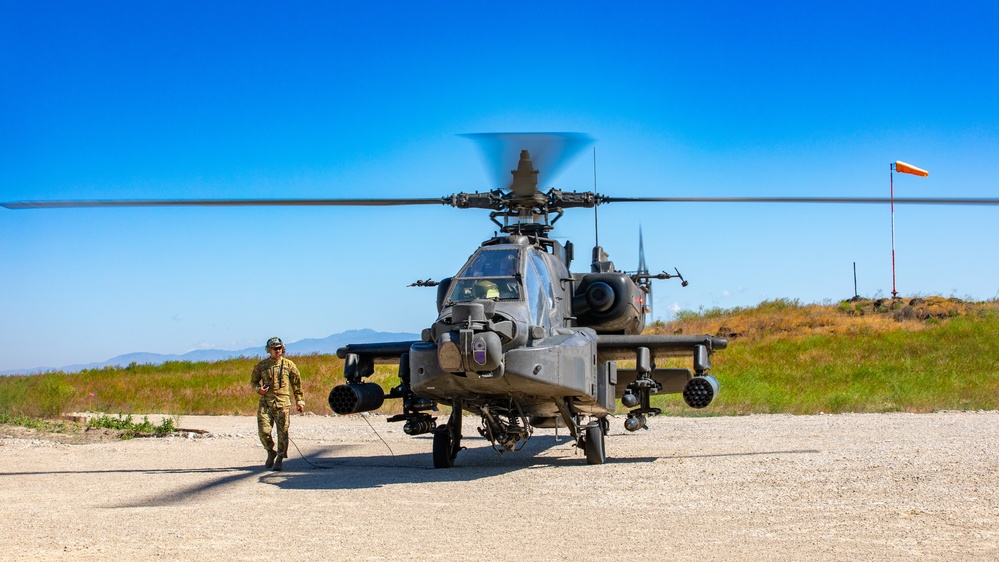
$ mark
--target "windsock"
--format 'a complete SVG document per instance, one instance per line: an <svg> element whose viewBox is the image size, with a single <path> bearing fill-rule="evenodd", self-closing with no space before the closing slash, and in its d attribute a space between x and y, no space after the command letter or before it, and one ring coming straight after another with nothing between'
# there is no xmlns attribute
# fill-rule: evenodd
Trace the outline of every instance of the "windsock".
<svg viewBox="0 0 999 562"><path fill-rule="evenodd" d="M902 173L906 173L924 177L928 176L930 172L917 167L906 163L901 161L895 161L895 171Z"/></svg>

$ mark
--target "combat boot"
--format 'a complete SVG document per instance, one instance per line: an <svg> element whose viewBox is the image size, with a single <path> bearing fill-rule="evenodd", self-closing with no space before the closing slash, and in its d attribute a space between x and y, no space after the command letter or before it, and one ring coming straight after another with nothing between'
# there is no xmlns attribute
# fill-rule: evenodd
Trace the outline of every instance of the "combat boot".
<svg viewBox="0 0 999 562"><path fill-rule="evenodd" d="M284 454L277 454L273 464L273 471L281 471L283 467L283 462Z"/></svg>
<svg viewBox="0 0 999 562"><path fill-rule="evenodd" d="M267 457L265 464L265 468L271 468L275 465L275 461L278 457L277 453L273 450L268 450Z"/></svg>

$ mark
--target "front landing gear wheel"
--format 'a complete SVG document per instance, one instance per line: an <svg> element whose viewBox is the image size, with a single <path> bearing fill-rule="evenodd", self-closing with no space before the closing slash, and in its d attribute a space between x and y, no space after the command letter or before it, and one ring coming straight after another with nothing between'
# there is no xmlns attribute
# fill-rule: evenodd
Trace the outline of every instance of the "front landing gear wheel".
<svg viewBox="0 0 999 562"><path fill-rule="evenodd" d="M585 454L588 464L604 464L606 460L604 436L604 431L600 424L586 429L585 447Z"/></svg>
<svg viewBox="0 0 999 562"><path fill-rule="evenodd" d="M453 466L454 462L454 458L452 455L452 439L447 425L434 429L433 440L433 460L435 468L449 468Z"/></svg>
<svg viewBox="0 0 999 562"><path fill-rule="evenodd" d="M433 459L435 468L449 468L453 466L455 458L461 449L462 425L462 405L459 398L452 401L452 413L448 421L444 426L440 426L434 430L433 445Z"/></svg>

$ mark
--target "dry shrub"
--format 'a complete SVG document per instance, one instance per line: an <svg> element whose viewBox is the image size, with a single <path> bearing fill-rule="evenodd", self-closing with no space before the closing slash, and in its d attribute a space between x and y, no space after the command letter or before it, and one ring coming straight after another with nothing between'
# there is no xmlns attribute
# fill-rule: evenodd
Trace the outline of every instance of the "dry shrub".
<svg viewBox="0 0 999 562"><path fill-rule="evenodd" d="M717 309L695 313L680 313L678 318L669 322L653 324L645 333L671 335L688 334L707 334L748 341L765 341L769 339L826 334L854 335L884 333L892 331L918 331L952 318L970 315L995 314L999 311L999 301L970 302L955 298L933 297L917 297L910 299L861 299L841 302L837 305L802 304L795 300L765 301L754 307L725 310Z"/></svg>

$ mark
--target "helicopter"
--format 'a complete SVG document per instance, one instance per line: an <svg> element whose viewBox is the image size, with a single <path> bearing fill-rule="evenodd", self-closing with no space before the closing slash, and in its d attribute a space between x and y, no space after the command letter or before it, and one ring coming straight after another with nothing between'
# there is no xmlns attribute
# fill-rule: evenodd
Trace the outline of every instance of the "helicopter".
<svg viewBox="0 0 999 562"><path fill-rule="evenodd" d="M464 411L480 417L478 431L500 455L522 450L536 428L565 427L589 464L604 464L607 458L605 441L618 401L628 410L623 427L630 432L645 428L649 417L662 413L650 403L653 395L679 393L690 408L707 408L719 393L719 381L710 373L712 353L727 348L727 338L709 335L642 335L651 303L652 281L678 278L685 287L688 283L679 272L652 274L646 266L641 238L639 270L631 273L618 270L598 242L592 249L589 272L570 272L575 252L572 242L562 243L551 235L565 211L621 202L643 203L664 202L999 204L995 199L926 199L755 197L610 197L594 192L539 188L539 167L555 167L589 138L576 133L484 134L476 139L495 154L515 154L515 169L502 158L495 159L511 176L502 186L485 192L461 192L439 198L389 199L286 199L27 201L0 203L8 209L147 206L356 206L445 205L459 209L486 209L498 232L480 244L451 278L416 281L412 286L436 288L437 317L416 341L350 344L336 351L344 361L344 383L331 388L327 403L338 416L377 410L388 400L401 400L402 413L389 417L388 422L402 422L406 435L432 434L433 467L452 468L462 448ZM369 380L376 364L398 364L399 384L387 391ZM686 358L690 368L663 367L666 358ZM438 425L438 405L451 406L447 421Z"/></svg>
<svg viewBox="0 0 999 562"><path fill-rule="evenodd" d="M388 418L390 422L405 422L404 431L410 435L433 433L433 461L436 468L452 467L461 448L463 411L481 416L479 431L499 454L521 450L536 428L566 427L590 465L606 462L605 436L618 399L629 408L624 428L634 432L646 426L647 417L661 412L650 404L652 394L681 393L689 406L700 409L710 404L719 390L717 379L709 374L711 353L727 346L726 338L707 335L677 336L643 336L651 280L678 277L686 284L679 272L649 274L642 259L638 273L619 272L602 247L594 246L589 273L569 273L575 247L549 237L554 224L567 208L594 207L601 199L593 193L540 191L529 149L522 149L509 189L453 196L444 203L460 208L486 208L499 229L497 235L483 242L452 278L413 283L418 286L436 286L438 318L414 341L346 345L336 353L345 360L344 383L331 389L328 401L333 412L343 415L375 410L387 399L402 399L403 413ZM400 383L386 395L378 384L366 381L377 363L398 363ZM656 368L656 360L686 356L692 358L692 369ZM439 427L431 413L440 402L452 407L447 422ZM635 368L618 368L618 361L635 361Z"/></svg>

